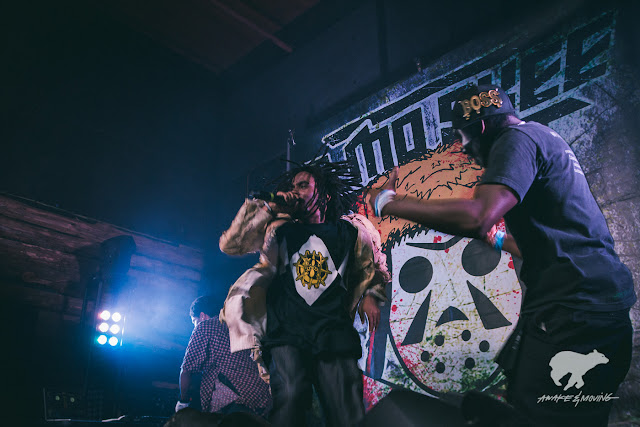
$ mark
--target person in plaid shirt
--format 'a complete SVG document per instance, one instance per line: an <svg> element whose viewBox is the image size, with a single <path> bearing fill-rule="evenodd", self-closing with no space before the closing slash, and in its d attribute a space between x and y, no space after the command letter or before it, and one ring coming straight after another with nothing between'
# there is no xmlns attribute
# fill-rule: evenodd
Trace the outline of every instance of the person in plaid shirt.
<svg viewBox="0 0 640 427"><path fill-rule="evenodd" d="M176 412L189 405L192 399L191 392L192 375L196 373L202 373L200 392L201 407L203 412L228 413L242 411L251 412L265 417L271 406L271 397L269 387L260 377L248 350L231 353L230 348L228 327L218 320L216 303L213 297L203 296L196 299L190 307L190 314L194 327L181 367L180 378L180 399L176 406Z"/></svg>

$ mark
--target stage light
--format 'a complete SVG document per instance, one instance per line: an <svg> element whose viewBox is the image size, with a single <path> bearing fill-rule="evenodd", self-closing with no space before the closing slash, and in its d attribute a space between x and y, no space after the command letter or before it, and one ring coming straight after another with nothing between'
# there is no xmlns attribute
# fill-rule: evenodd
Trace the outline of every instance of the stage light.
<svg viewBox="0 0 640 427"><path fill-rule="evenodd" d="M123 344L123 338L126 316L119 310L111 308L98 311L98 321L96 327L97 335L96 333L97 342L101 345L109 343L111 347L121 347Z"/></svg>

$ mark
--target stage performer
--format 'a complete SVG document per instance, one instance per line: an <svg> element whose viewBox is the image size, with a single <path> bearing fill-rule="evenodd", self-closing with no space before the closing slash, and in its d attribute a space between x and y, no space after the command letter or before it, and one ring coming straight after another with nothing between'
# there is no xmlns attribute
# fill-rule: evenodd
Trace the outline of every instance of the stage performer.
<svg viewBox="0 0 640 427"><path fill-rule="evenodd" d="M356 364L361 352L360 340L352 322L357 311L367 318L372 331L377 327L380 317L379 305L386 301L385 286L389 279L385 257L380 248L380 237L373 226L364 216L347 212L355 203L359 186L356 178L351 175L345 162L335 163L319 160L297 167L281 177L278 194L285 199L284 205L253 200L247 200L219 242L224 253L235 255L260 250L260 262L243 274L230 290L222 314L230 329L232 351L251 347L258 362L263 355L267 366L273 398L272 424L280 426L300 426L310 405L313 385L317 392L328 426L351 426L361 421L364 414L362 373Z"/></svg>
<svg viewBox="0 0 640 427"><path fill-rule="evenodd" d="M533 425L556 426L564 425L606 426L614 394L630 367L632 334L629 310L636 300L631 274L618 257L604 217L591 193L580 165L569 145L551 128L535 122L525 122L518 118L507 94L500 86L474 86L462 90L453 108L452 126L461 139L464 152L470 155L486 169L471 199L417 200L395 194L398 169L394 167L383 189L371 191L370 205L378 216L394 215L451 234L481 238L503 217L515 240L514 251L520 250L523 260L521 276L526 288L518 327L498 357L508 376L507 400ZM501 232L490 238L498 250L509 236ZM552 400L557 395L574 395L570 400ZM596 397L589 401L575 401L577 395Z"/></svg>
<svg viewBox="0 0 640 427"><path fill-rule="evenodd" d="M271 406L271 397L268 385L259 376L249 350L231 353L230 348L228 327L218 319L219 305L213 297L202 296L194 300L190 308L190 314L194 327L182 364L179 378L180 392L180 399L176 405L176 412L188 406L192 399L192 381L194 373L202 373L200 389L200 402L202 411L223 414L235 412L247 412L266 417Z"/></svg>

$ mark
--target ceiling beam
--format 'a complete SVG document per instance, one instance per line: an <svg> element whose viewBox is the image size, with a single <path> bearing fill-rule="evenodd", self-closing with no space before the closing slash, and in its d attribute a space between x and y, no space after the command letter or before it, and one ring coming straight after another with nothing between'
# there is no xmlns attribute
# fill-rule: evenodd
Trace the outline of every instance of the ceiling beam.
<svg viewBox="0 0 640 427"><path fill-rule="evenodd" d="M286 43L248 18L235 11L225 4L218 0L208 0L214 5L228 15L271 41L287 53L291 53L293 49ZM256 15L260 16L261 20L268 21L268 18L261 16L257 11L253 11ZM275 23L274 26L279 27Z"/></svg>

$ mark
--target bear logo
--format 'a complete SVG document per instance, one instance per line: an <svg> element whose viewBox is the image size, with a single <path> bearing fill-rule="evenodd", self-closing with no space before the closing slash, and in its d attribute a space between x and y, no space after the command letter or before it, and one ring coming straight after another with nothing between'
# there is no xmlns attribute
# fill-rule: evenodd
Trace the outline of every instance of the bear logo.
<svg viewBox="0 0 640 427"><path fill-rule="evenodd" d="M565 391L574 386L579 390L584 384L582 376L597 365L601 364L605 364L610 361L606 356L594 349L592 353L584 354L568 351L562 351L558 353L550 360L549 365L552 369L550 375L552 379L557 386L562 386L561 379L569 373L572 373L563 390Z"/></svg>

